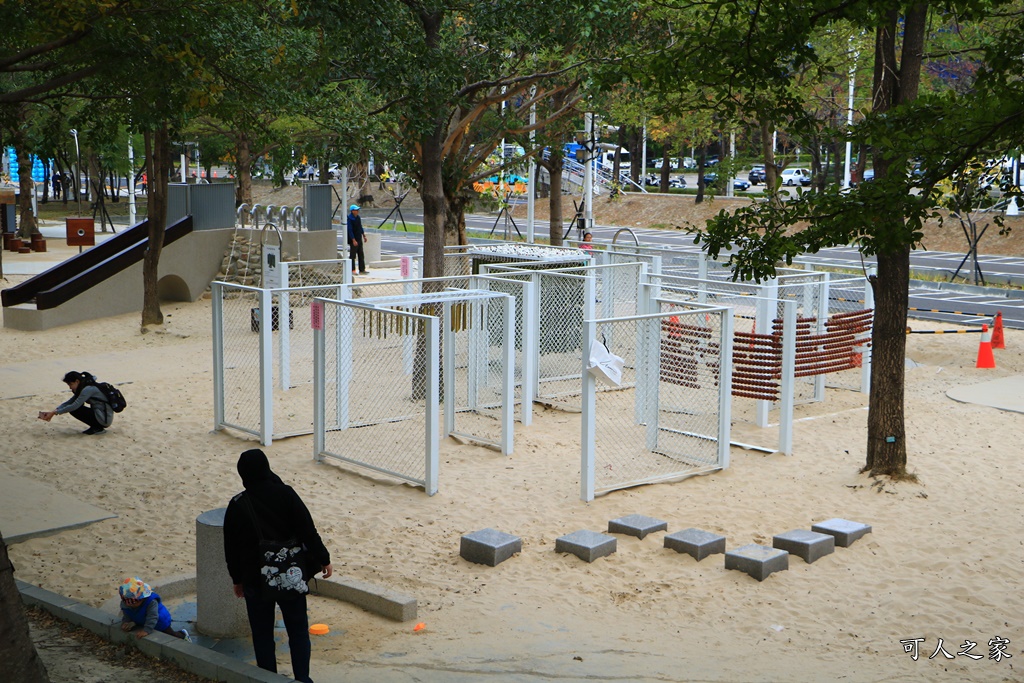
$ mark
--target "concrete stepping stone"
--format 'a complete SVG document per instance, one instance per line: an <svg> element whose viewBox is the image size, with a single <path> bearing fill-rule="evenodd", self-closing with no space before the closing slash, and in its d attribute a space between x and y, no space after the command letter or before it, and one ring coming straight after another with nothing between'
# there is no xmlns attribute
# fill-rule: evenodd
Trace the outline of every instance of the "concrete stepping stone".
<svg viewBox="0 0 1024 683"><path fill-rule="evenodd" d="M773 536L773 548L784 550L800 557L809 564L835 551L835 538L830 535L813 531L798 529Z"/></svg>
<svg viewBox="0 0 1024 683"><path fill-rule="evenodd" d="M641 515L630 515L609 521L608 530L609 533L618 533L635 536L642 540L647 534L656 531L662 531L667 530L668 525L666 521Z"/></svg>
<svg viewBox="0 0 1024 683"><path fill-rule="evenodd" d="M663 547L672 549L680 553L687 553L699 561L710 555L724 553L726 548L726 537L695 528L689 528L684 530L665 535Z"/></svg>
<svg viewBox="0 0 1024 683"><path fill-rule="evenodd" d="M613 536L587 530L580 530L556 539L555 551L573 554L587 562L592 562L601 557L615 553L617 546L617 539Z"/></svg>
<svg viewBox="0 0 1024 683"><path fill-rule="evenodd" d="M841 547L847 547L863 536L872 532L872 526L839 518L834 518L812 525L812 531L832 535L835 539L835 545Z"/></svg>
<svg viewBox="0 0 1024 683"><path fill-rule="evenodd" d="M468 561L493 567L511 557L522 550L522 542L519 537L489 528L462 535L460 546L460 556Z"/></svg>
<svg viewBox="0 0 1024 683"><path fill-rule="evenodd" d="M788 561L789 553L783 550L771 548L757 544L749 544L725 553L725 568L743 571L759 581L762 581L774 572L788 570Z"/></svg>

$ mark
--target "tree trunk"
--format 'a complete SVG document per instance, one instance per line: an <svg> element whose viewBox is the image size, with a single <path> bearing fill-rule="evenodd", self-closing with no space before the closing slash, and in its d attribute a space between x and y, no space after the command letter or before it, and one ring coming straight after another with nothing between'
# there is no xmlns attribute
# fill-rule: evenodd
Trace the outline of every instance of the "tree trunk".
<svg viewBox="0 0 1024 683"><path fill-rule="evenodd" d="M460 193L456 193L453 197L446 197L446 216L444 232L445 236L445 245L464 245L469 243L466 234L465 208L470 199Z"/></svg>
<svg viewBox="0 0 1024 683"><path fill-rule="evenodd" d="M872 364L865 471L875 474L905 479L907 458L905 427L905 358L908 305L910 245L877 255L878 273L872 282L875 298L875 312L872 333ZM917 98L920 76L927 9L926 5L919 4L912 7L903 20L902 66L897 70L896 41L899 16L891 11L876 32L873 113L883 113ZM892 169L897 174L905 173L906 160L876 154L874 159L876 180L884 179ZM894 231L902 230L904 226L895 223L889 228Z"/></svg>
<svg viewBox="0 0 1024 683"><path fill-rule="evenodd" d="M660 184L659 191L663 193L668 193L669 189L670 175L671 171L670 162L671 149L667 143L663 148L662 165L660 172Z"/></svg>
<svg viewBox="0 0 1024 683"><path fill-rule="evenodd" d="M253 161L250 142L247 137L241 136L236 141L236 162L237 166L236 173L237 177L236 184L236 208L244 203L252 206L252 180L251 171Z"/></svg>
<svg viewBox="0 0 1024 683"><path fill-rule="evenodd" d="M159 325L163 323L163 316L160 307L158 285L159 261L163 245L167 214L169 173L171 168L169 138L166 124L161 124L154 132L146 134L146 152L149 187L148 232L148 241L143 263L143 279L144 297L141 323L144 329L146 325Z"/></svg>
<svg viewBox="0 0 1024 683"><path fill-rule="evenodd" d="M0 662L3 662L4 680L10 683L49 683L49 677L31 639L28 624L21 597L14 580L14 569L9 557L7 546L0 532Z"/></svg>
<svg viewBox="0 0 1024 683"><path fill-rule="evenodd" d="M32 165L30 156L27 151L26 144L23 139L16 140L17 148L17 156L19 171L19 197L18 201L19 227L17 233L22 239L29 240L33 234L38 232L37 221L32 209L32 200L34 189L34 182L31 177Z"/></svg>
<svg viewBox="0 0 1024 683"><path fill-rule="evenodd" d="M563 205L562 182L564 167L564 157L559 153L553 153L550 158L548 168L550 183L550 189L548 201L549 209L549 241L552 246L561 246L563 242Z"/></svg>
<svg viewBox="0 0 1024 683"><path fill-rule="evenodd" d="M705 183L704 176L706 157L706 147L702 147L698 154L697 163L697 193L695 199L695 204L703 203L705 191Z"/></svg>
<svg viewBox="0 0 1024 683"><path fill-rule="evenodd" d="M759 120L762 154L764 159L765 175L765 191L773 202L779 202L777 189L779 180L779 170L776 164L773 145L772 144L773 122L762 115Z"/></svg>
<svg viewBox="0 0 1024 683"><path fill-rule="evenodd" d="M445 227L447 212L445 195L443 190L442 153L443 128L439 125L431 133L421 137L422 161L422 178L420 191L423 204L424 220L424 277L430 278L443 276L443 257L445 241Z"/></svg>

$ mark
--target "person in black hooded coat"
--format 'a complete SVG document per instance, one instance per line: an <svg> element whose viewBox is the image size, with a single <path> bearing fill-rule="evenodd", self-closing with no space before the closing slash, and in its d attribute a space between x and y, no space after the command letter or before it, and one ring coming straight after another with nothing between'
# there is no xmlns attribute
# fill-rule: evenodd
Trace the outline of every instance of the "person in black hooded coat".
<svg viewBox="0 0 1024 683"><path fill-rule="evenodd" d="M265 453L259 449L251 449L241 454L236 467L246 490L233 497L227 506L224 522L224 543L225 557L236 597L245 599L257 665L266 670L277 672L274 638L275 603L280 609L288 636L294 678L305 683L312 683L309 673L311 647L308 629L306 595L297 593L272 600L261 598L262 578L260 574L259 535L249 510L249 502L258 518L264 539L282 540L294 537L304 544L309 563L305 579L320 571L325 579L332 575L330 556L316 529L310 513L297 493L272 471Z"/></svg>

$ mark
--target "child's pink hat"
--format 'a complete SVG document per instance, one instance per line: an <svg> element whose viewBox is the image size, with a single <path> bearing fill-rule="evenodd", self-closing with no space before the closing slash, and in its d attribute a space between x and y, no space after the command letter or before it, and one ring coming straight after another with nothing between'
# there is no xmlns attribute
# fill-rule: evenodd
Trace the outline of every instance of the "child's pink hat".
<svg viewBox="0 0 1024 683"><path fill-rule="evenodd" d="M143 599L147 598L152 594L152 590L150 586L137 577L126 578L119 588L119 591L122 598L133 599Z"/></svg>

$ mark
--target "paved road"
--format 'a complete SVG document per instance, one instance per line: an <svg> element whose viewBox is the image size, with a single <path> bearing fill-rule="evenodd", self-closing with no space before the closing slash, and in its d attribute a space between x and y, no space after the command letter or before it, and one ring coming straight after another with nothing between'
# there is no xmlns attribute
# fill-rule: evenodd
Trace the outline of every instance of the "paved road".
<svg viewBox="0 0 1024 683"><path fill-rule="evenodd" d="M974 326L990 321L997 312L1003 312L1003 326L1024 330L1024 293L990 287L966 287L938 281L933 284L914 281L910 294L911 317ZM962 253L922 250L911 253L911 264L914 271L931 274L938 280L948 280L966 256ZM977 258L986 282L1024 285L1024 258L988 255ZM414 254L422 244L422 234L403 232L401 221L397 221L397 230L392 230L394 215L380 231L382 255ZM642 245L658 245L682 251L699 251L689 236L683 233L656 229L630 228ZM838 247L823 250L812 257L815 263L859 270L863 263L872 263L871 259L863 260L858 250L846 247ZM490 233L493 229L493 239L503 239L506 226L504 219L497 222L494 216L466 215L467 228ZM593 230L595 241L610 242L621 227L596 225ZM382 210L365 210L364 226L375 228L380 224L387 212ZM422 213L411 209L402 213L407 223L422 224ZM548 234L548 222L536 220L535 235L542 238ZM523 237L527 234L525 220L516 219L515 223ZM961 275L970 276L972 266L968 262L961 271ZM508 231L515 238L515 227L509 222ZM631 243L629 236L624 234L618 239Z"/></svg>

